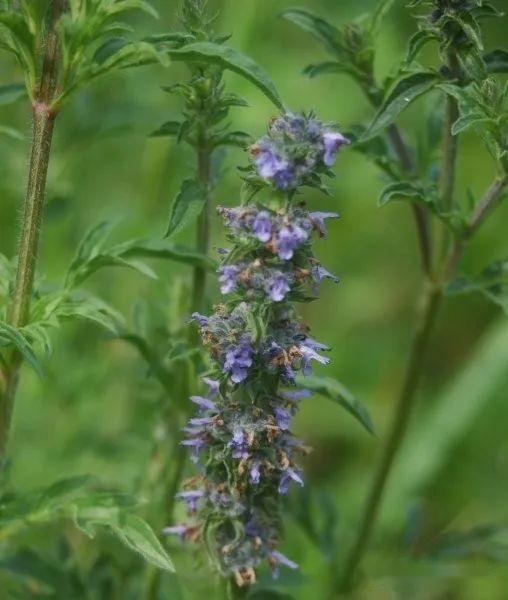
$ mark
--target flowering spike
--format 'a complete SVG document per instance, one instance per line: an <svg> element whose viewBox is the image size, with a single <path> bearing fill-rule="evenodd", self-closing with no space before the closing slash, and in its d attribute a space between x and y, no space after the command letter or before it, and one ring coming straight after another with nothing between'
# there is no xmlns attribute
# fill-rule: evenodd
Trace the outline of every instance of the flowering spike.
<svg viewBox="0 0 508 600"><path fill-rule="evenodd" d="M203 477L196 479L197 489L185 489L176 496L186 504L188 513L195 516L197 524L169 527L165 531L187 539L206 538L206 545L223 575L234 577L239 586L248 586L256 580L256 568L266 561L276 577L280 564L294 570L298 565L276 550L280 537L280 496L288 493L291 486L304 486L303 477L296 459L308 449L290 432L291 422L301 399L310 395L306 389L280 389L294 382L296 373L310 374L312 361L326 365L330 360L322 354L328 347L313 340L296 312L296 303L310 298L309 292L325 278L336 280L313 256L311 240L313 230L321 237L325 235L324 219L339 217L335 212L307 212L304 204L292 202L295 188L326 173L337 150L346 140L312 116L287 114L270 122L269 135L250 148L254 172L276 190L286 190L280 205L263 206L252 203L236 208L219 207L219 213L225 221L232 247L231 252L225 254L218 271L221 293L228 297L225 304L218 304L211 316L193 315L213 364L212 379L202 378L208 389L206 396L191 396L199 411L184 430L188 438L182 443L190 449L193 462L199 462Z"/></svg>

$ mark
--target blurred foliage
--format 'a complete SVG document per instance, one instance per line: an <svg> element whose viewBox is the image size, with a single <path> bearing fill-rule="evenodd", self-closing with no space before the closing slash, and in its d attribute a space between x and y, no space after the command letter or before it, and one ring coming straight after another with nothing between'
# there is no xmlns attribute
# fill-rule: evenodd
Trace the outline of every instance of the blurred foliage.
<svg viewBox="0 0 508 600"><path fill-rule="evenodd" d="M508 494L508 448L506 437L508 367L506 321L501 308L483 299L499 289L499 270L481 271L506 251L506 202L474 241L464 261L464 279L457 282L455 292L472 285L481 294L449 297L431 353L420 407L385 504L380 527L365 565L371 577L358 592L360 598L503 600L508 584L506 541ZM187 77L184 66L176 61L168 69L156 64L98 80L69 100L57 126L49 182L41 261L46 279L38 284L50 289L63 280L80 240L97 222L120 218L105 260L136 260L118 253L122 241L129 238L162 238L167 230L170 204L192 169L192 151L172 137L149 136L180 111L178 100L160 90ZM25 367L14 419L10 450L9 481L15 491L47 489L54 480L92 474L104 489L143 497L166 458L152 452L176 425L162 414L164 393L132 346L86 323L72 323L53 336L53 354L41 359L42 380ZM381 211L375 204L386 182L361 154L345 151L341 157L327 203L343 217L330 226L328 241L319 249L326 267L341 275L342 286L323 288L321 303L304 307L315 337L332 345L330 373L345 383L368 407L381 438L401 381L413 314L419 262L410 217L402 203ZM332 402L313 398L303 403L296 430L314 450L307 460L308 488L289 499L285 545L302 568L276 582L262 581L252 597L324 598L331 544L346 549L357 524L358 511L379 447L379 438L369 435ZM9 598L53 597L140 598L145 593L146 565L108 533L97 530L94 540L68 526L65 518L60 525L28 526L0 546L0 595ZM339 122L346 129L356 122L371 122L372 110L348 76L341 74L309 79L301 70L324 59L320 43L276 16L294 5L288 0L210 0L210 6L218 11L216 30L233 34L228 44L265 67L287 105L296 110L313 108L321 118ZM144 258L157 280L123 268L87 274L89 292L99 296L135 326L144 305L152 306L152 336L160 334L158 323L172 323L175 331L184 325L181 302L188 292L191 278L187 265ZM0 253L14 254L17 217L24 186L29 138L29 111L16 62L4 53L0 57L0 105ZM209 570L191 550L173 541L168 544L178 575L163 574L160 598L224 597L219 587L212 589ZM382 78L389 76L416 27L408 9L396 2L379 28L374 70ZM493 176L493 162L474 133L465 133L459 159L459 196L479 195ZM233 72L225 75L228 89L249 100L249 107L231 114L232 129L259 136L276 109L262 93ZM374 7L375 1L299 0L301 4L341 27ZM133 13L126 17L139 38L165 32L176 23L177 1L153 0L160 19ZM241 150L229 146L214 198L230 206L238 201L236 166L247 162ZM422 142L421 106L415 102L401 117L415 144ZM489 53L506 40L506 18L486 24ZM159 501L142 505L143 516L156 527L160 526ZM188 249L194 242L190 229L174 230L174 240ZM419 60L428 68L434 67L434 53L425 45ZM324 199L311 190L309 205L321 207ZM215 245L222 245L218 219L213 219ZM435 96L421 102L435 107Z"/></svg>

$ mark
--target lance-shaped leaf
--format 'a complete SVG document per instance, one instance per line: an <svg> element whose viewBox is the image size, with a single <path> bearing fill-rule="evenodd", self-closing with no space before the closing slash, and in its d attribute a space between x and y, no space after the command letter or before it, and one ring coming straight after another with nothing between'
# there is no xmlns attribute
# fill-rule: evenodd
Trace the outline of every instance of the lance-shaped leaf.
<svg viewBox="0 0 508 600"><path fill-rule="evenodd" d="M392 7L395 0L378 0L378 3L374 12L372 18L370 26L370 33L373 37L377 36L380 30L383 21L386 16Z"/></svg>
<svg viewBox="0 0 508 600"><path fill-rule="evenodd" d="M18 350L23 357L40 377L42 377L42 371L38 360L31 345L30 341L22 331L13 327L7 323L0 321L0 347L5 347L12 346Z"/></svg>
<svg viewBox="0 0 508 600"><path fill-rule="evenodd" d="M418 184L414 182L405 181L401 182L397 182L390 184L383 189L378 200L378 206L381 207L394 200L401 200L408 199L412 201L424 201L426 197L425 190Z"/></svg>
<svg viewBox="0 0 508 600"><path fill-rule="evenodd" d="M427 29L423 29L416 32L409 40L408 45L405 62L406 66L409 67L417 57L426 44L432 41L440 39L439 37L434 31Z"/></svg>
<svg viewBox="0 0 508 600"><path fill-rule="evenodd" d="M392 123L403 111L409 104L435 87L442 80L438 73L431 71L421 71L409 75L405 75L396 80L389 90L382 104L364 135L363 140L369 139L377 135Z"/></svg>
<svg viewBox="0 0 508 600"><path fill-rule="evenodd" d="M215 262L205 255L182 246L171 244L163 240L155 239L137 239L123 244L116 247L117 251L123 256L127 258L131 257L150 258L175 261L194 266L201 266L212 270L216 268Z"/></svg>
<svg viewBox="0 0 508 600"><path fill-rule="evenodd" d="M151 133L150 132L150 137L159 137L178 136L180 132L183 124L179 121L172 120L164 123Z"/></svg>
<svg viewBox="0 0 508 600"><path fill-rule="evenodd" d="M370 433L374 433L374 428L372 420L366 408L343 384L335 379L328 377L313 376L305 377L299 375L295 378L298 386L326 397L340 405L365 427Z"/></svg>
<svg viewBox="0 0 508 600"><path fill-rule="evenodd" d="M170 49L169 54L172 60L188 61L200 63L215 64L224 69L230 70L241 75L256 86L280 109L284 109L284 105L280 96L273 82L267 73L253 60L232 48L210 42L198 42L186 45L179 49Z"/></svg>
<svg viewBox="0 0 508 600"><path fill-rule="evenodd" d="M172 203L168 227L165 236L167 238L171 237L195 221L204 209L206 202L206 191L201 183L188 179L183 182L180 190Z"/></svg>
<svg viewBox="0 0 508 600"><path fill-rule="evenodd" d="M309 10L302 8L291 8L282 12L279 16L297 25L304 30L312 34L317 39L322 42L327 50L332 54L342 54L343 48L341 41L341 33L336 27L324 19Z"/></svg>

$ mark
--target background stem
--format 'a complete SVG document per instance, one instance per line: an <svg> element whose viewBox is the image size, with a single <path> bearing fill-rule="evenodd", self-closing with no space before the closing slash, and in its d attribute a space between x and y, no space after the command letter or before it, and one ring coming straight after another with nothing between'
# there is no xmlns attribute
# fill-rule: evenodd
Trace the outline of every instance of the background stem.
<svg viewBox="0 0 508 600"><path fill-rule="evenodd" d="M51 106L57 84L58 74L58 36L56 30L56 24L66 5L66 0L53 0L50 22L44 48L44 55L39 87L35 90L33 108L33 135L29 167L27 189L24 202L18 249L18 261L14 289L8 309L8 323L17 329L24 326L28 319L36 265L38 256L39 240L42 222L47 175L56 114ZM13 351L4 372L3 387L0 391L0 463L5 455L22 359L18 351Z"/></svg>
<svg viewBox="0 0 508 600"><path fill-rule="evenodd" d="M442 296L441 289L431 282L427 280L422 295L422 303L414 334L404 381L401 393L396 407L394 419L366 502L358 534L356 540L346 561L342 578L339 584L340 591L346 592L351 589L358 566L362 558L370 537L378 512L384 491L393 462L404 436L415 401L425 364L425 358L428 348L431 335L440 305Z"/></svg>

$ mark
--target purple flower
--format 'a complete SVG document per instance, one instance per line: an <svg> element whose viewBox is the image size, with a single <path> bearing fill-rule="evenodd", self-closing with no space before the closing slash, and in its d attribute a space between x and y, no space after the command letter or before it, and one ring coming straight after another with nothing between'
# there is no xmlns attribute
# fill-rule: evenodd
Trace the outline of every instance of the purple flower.
<svg viewBox="0 0 508 600"><path fill-rule="evenodd" d="M209 317L207 317L197 312L193 312L195 313L192 313L191 318L197 323L199 327L203 327L207 325L209 321Z"/></svg>
<svg viewBox="0 0 508 600"><path fill-rule="evenodd" d="M203 383L208 386L208 389L207 398L212 398L216 396L218 394L220 386L220 382L207 377L204 377L201 379Z"/></svg>
<svg viewBox="0 0 508 600"><path fill-rule="evenodd" d="M285 296L290 290L287 277L283 273L278 273L270 278L265 284L265 288L266 292L271 300L275 302L279 302L283 300Z"/></svg>
<svg viewBox="0 0 508 600"><path fill-rule="evenodd" d="M252 224L252 230L257 239L262 242L265 243L269 241L271 237L272 233L272 223L270 218L270 214L266 211L260 211L256 216Z"/></svg>
<svg viewBox="0 0 508 600"><path fill-rule="evenodd" d="M332 212L328 212L316 211L308 213L309 218L321 237L325 237L326 233L325 219L330 218L339 218L339 214Z"/></svg>
<svg viewBox="0 0 508 600"><path fill-rule="evenodd" d="M277 425L281 430L289 430L292 416L290 412L286 409L281 407L277 407L274 412Z"/></svg>
<svg viewBox="0 0 508 600"><path fill-rule="evenodd" d="M192 396L191 395L190 400L198 406L201 410L205 410L216 411L217 409L216 404L208 398L206 398L199 396Z"/></svg>
<svg viewBox="0 0 508 600"><path fill-rule="evenodd" d="M208 425L210 425L213 421L211 417L200 417L196 418L191 418L188 423L192 426L197 427L202 427Z"/></svg>
<svg viewBox="0 0 508 600"><path fill-rule="evenodd" d="M206 444L203 439L199 438L193 438L195 439L185 440L179 443L183 446L189 447L191 450L191 461L196 464L199 460L199 454L202 448L206 447Z"/></svg>
<svg viewBox="0 0 508 600"><path fill-rule="evenodd" d="M176 525L174 526L170 526L163 529L163 534L168 535L177 535L181 539L183 540L188 530L188 527L184 525Z"/></svg>
<svg viewBox="0 0 508 600"><path fill-rule="evenodd" d="M249 475L250 481L253 485L255 485L259 484L260 480L260 461L254 460L251 464L249 471Z"/></svg>
<svg viewBox="0 0 508 600"><path fill-rule="evenodd" d="M273 178L278 172L283 171L288 168L288 162L280 156L271 143L266 140L261 140L258 145L257 152L254 159L254 162L257 168L259 175L263 178Z"/></svg>
<svg viewBox="0 0 508 600"><path fill-rule="evenodd" d="M312 369L310 363L311 360L315 360L320 363L326 365L330 363L330 359L322 356L315 351L318 350L325 350L330 349L326 346L315 342L309 338L308 338L298 347L302 355L301 364L301 371L304 376L308 376L312 373Z"/></svg>
<svg viewBox="0 0 508 600"><path fill-rule="evenodd" d="M240 427L234 428L232 440L228 443L229 447L233 448L232 454L234 458L245 459L249 457L248 446L247 448L246 437L244 431Z"/></svg>
<svg viewBox="0 0 508 600"><path fill-rule="evenodd" d="M276 246L278 257L284 260L289 260L293 257L294 251L297 247L307 240L309 234L302 228L293 224L293 226L284 226L278 231L276 239Z"/></svg>
<svg viewBox="0 0 508 600"><path fill-rule="evenodd" d="M220 290L222 294L226 294L232 292L235 288L237 284L237 278L239 274L242 270L242 267L238 265L226 265L218 268L219 278L219 282L221 283Z"/></svg>
<svg viewBox="0 0 508 600"><path fill-rule="evenodd" d="M338 283L339 279L324 268L320 265L314 265L311 270L311 274L313 278L317 283L321 283L322 280L326 278L330 279L336 283Z"/></svg>
<svg viewBox="0 0 508 600"><path fill-rule="evenodd" d="M176 494L175 498L186 503L187 508L189 515L197 512L199 500L204 497L204 492L200 490L196 490L192 491L186 491Z"/></svg>
<svg viewBox="0 0 508 600"><path fill-rule="evenodd" d="M279 575L279 565L283 565L293 570L295 570L299 568L297 564L281 553L277 551L272 551L270 554L270 562L272 566L272 575L274 579L277 579Z"/></svg>
<svg viewBox="0 0 508 600"><path fill-rule="evenodd" d="M295 180L295 172L293 168L287 166L277 171L273 177L273 181L276 187L280 189L285 190L290 188L294 186Z"/></svg>
<svg viewBox="0 0 508 600"><path fill-rule="evenodd" d="M349 140L339 133L337 132L328 131L323 134L323 142L324 146L323 161L325 165L329 167L333 166L335 159L335 155L339 148L343 145L350 144Z"/></svg>
<svg viewBox="0 0 508 600"><path fill-rule="evenodd" d="M254 351L252 347L250 339L248 336L243 336L240 340L237 346L233 346L227 351L223 368L223 371L230 374L231 380L234 383L239 383L247 377L249 368L252 364Z"/></svg>
<svg viewBox="0 0 508 600"><path fill-rule="evenodd" d="M310 390L304 389L299 389L292 391L283 391L281 394L284 398L292 402L297 401L303 398L309 397L313 394Z"/></svg>
<svg viewBox="0 0 508 600"><path fill-rule="evenodd" d="M299 472L293 468L289 468L283 472L280 479L279 484L278 490L281 495L287 494L289 487L290 482L296 482L301 486L305 485L304 484Z"/></svg>

